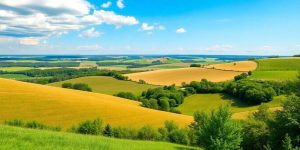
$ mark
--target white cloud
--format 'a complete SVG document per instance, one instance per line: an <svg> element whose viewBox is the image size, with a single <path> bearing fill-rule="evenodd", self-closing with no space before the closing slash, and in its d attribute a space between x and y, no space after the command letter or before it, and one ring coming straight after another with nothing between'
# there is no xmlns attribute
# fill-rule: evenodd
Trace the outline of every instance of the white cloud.
<svg viewBox="0 0 300 150"><path fill-rule="evenodd" d="M32 46L38 46L40 43L41 39L40 38L36 38L30 37L28 38L22 38L20 39L20 43L21 45Z"/></svg>
<svg viewBox="0 0 300 150"><path fill-rule="evenodd" d="M143 23L141 27L141 30L144 31L150 31L154 29L154 26L152 25L147 24L149 23Z"/></svg>
<svg viewBox="0 0 300 150"><path fill-rule="evenodd" d="M87 0L72 0L72 3L68 0L19 0L15 1L9 0L1 0L0 3L1 8L0 13L0 36L5 36L22 38L31 37L46 37L60 35L67 33L73 30L79 30L87 26L95 25L108 24L120 27L121 26L138 24L137 18L130 16L124 16L116 14L112 11L96 10L94 6L90 4Z"/></svg>
<svg viewBox="0 0 300 150"><path fill-rule="evenodd" d="M117 3L117 7L121 9L125 8L125 6L123 0L117 0L116 5Z"/></svg>
<svg viewBox="0 0 300 150"><path fill-rule="evenodd" d="M85 29L82 33L81 31L81 34L78 35L81 37L83 37L92 38L101 36L103 33L96 31L94 27L91 28L86 30Z"/></svg>
<svg viewBox="0 0 300 150"><path fill-rule="evenodd" d="M180 28L176 30L176 33L185 33L187 31L183 28Z"/></svg>
<svg viewBox="0 0 300 150"><path fill-rule="evenodd" d="M205 48L205 50L211 51L215 50L222 51L227 50L231 50L234 46L233 45L225 44L221 45L217 44L218 45L213 45L209 47Z"/></svg>
<svg viewBox="0 0 300 150"><path fill-rule="evenodd" d="M101 7L104 8L109 8L112 4L113 3L109 1L107 2L102 4Z"/></svg>

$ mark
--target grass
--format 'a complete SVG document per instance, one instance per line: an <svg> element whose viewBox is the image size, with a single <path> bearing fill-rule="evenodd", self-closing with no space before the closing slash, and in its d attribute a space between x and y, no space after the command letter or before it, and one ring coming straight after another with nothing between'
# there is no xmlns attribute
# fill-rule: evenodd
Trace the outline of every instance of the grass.
<svg viewBox="0 0 300 150"><path fill-rule="evenodd" d="M257 60L258 64L258 71L279 71L296 70L300 71L300 59L298 58L276 58L272 59L263 59Z"/></svg>
<svg viewBox="0 0 300 150"><path fill-rule="evenodd" d="M297 79L297 77L299 73L299 71L254 71L250 77L249 79L260 80L276 80L280 81L287 80L293 80Z"/></svg>
<svg viewBox="0 0 300 150"><path fill-rule="evenodd" d="M179 110L184 114L189 115L193 115L196 111L200 111L209 112L217 108L222 105L230 105L233 113L243 112L248 111L256 110L259 106L249 106L246 104L242 102L235 100L232 98L228 96L221 94L196 94L186 98L183 104L178 107ZM281 106L281 102L286 98L283 96L279 96L274 98L275 99L270 102L266 104L270 107L277 107Z"/></svg>
<svg viewBox="0 0 300 150"><path fill-rule="evenodd" d="M118 149L127 150L146 150L150 149L161 150L195 150L199 148L190 147L174 144L162 142L140 141L129 140L109 138L100 136L81 135L69 133L58 132L54 132L39 130L26 129L6 126L0 125L0 149L21 150L55 150L53 149L60 150L120 150Z"/></svg>
<svg viewBox="0 0 300 150"><path fill-rule="evenodd" d="M97 67L97 65L95 61L82 61L84 62L80 62L80 67Z"/></svg>
<svg viewBox="0 0 300 150"><path fill-rule="evenodd" d="M139 102L124 99L108 95L61 88L44 85L41 85L5 79L0 79L0 123L6 120L21 119L25 121L34 120L52 126L59 126L65 129L67 129L85 120L98 118L102 119L104 123L109 123L113 126L122 126L126 127L139 128L147 124L157 127L161 127L166 120L173 120L182 126L184 126L192 122L193 118L190 116L183 115L160 111L141 107Z"/></svg>
<svg viewBox="0 0 300 150"><path fill-rule="evenodd" d="M31 78L31 77L21 74L2 74L1 73L0 78L4 78L18 80L22 80Z"/></svg>
<svg viewBox="0 0 300 150"><path fill-rule="evenodd" d="M253 73L250 77L250 79L259 80L276 80L280 81L287 80L292 80L296 79L297 76L299 71L300 71L300 59L298 58L274 58L270 59L261 59L257 60L258 66L257 70L253 72Z"/></svg>
<svg viewBox="0 0 300 150"><path fill-rule="evenodd" d="M93 76L89 77L85 77L73 79L61 82L53 83L49 85L60 87L64 83L85 83L89 85L93 90L93 92L101 93L106 94L112 95L121 92L131 92L137 96L139 96L142 92L148 90L146 89L158 87L158 86L149 85L145 84L139 84L135 82L129 81L124 81L115 79L111 77L97 76Z"/></svg>
<svg viewBox="0 0 300 150"><path fill-rule="evenodd" d="M131 74L127 74L127 76L131 79L135 81L142 80L146 81L148 83L156 85L170 85L175 84L180 86L183 82L188 83L192 81L201 81L201 79L206 79L210 81L217 82L223 81L232 80L235 76L240 74L240 72L230 71L225 71L212 69L200 68L181 68L179 69L167 69L152 71L136 73Z"/></svg>
<svg viewBox="0 0 300 150"><path fill-rule="evenodd" d="M0 67L0 71L6 71L10 72L23 71L33 69L35 68L31 67Z"/></svg>

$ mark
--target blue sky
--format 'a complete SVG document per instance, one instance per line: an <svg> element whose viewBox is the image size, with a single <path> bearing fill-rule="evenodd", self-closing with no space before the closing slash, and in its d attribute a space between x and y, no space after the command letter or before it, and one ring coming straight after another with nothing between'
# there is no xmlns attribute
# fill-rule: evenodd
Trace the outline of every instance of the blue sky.
<svg viewBox="0 0 300 150"><path fill-rule="evenodd" d="M19 0L24 3L14 3L8 0L3 0L0 4L0 54L217 54L266 55L291 55L300 53L300 0L294 0L174 0L84 0L62 0L40 0L38 4L33 0ZM10 20L4 17L11 15Z"/></svg>

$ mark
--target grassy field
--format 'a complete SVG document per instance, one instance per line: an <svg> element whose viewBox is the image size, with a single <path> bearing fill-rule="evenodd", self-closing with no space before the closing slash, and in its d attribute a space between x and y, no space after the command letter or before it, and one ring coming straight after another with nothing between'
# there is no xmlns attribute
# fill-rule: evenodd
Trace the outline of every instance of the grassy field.
<svg viewBox="0 0 300 150"><path fill-rule="evenodd" d="M0 78L4 78L18 80L28 79L32 77L30 77L22 74L2 74L1 73Z"/></svg>
<svg viewBox="0 0 300 150"><path fill-rule="evenodd" d="M250 77L249 79L260 80L277 80L281 81L286 80L293 80L297 79L298 74L299 76L299 71L254 71Z"/></svg>
<svg viewBox="0 0 300 150"><path fill-rule="evenodd" d="M244 71L244 72L248 71L252 71L256 69L257 67L257 63L253 61L237 61L239 62L224 63L212 65L207 66L205 67L212 68L223 70L242 71Z"/></svg>
<svg viewBox="0 0 300 150"><path fill-rule="evenodd" d="M300 71L300 58L274 58L272 59L263 59L257 60L258 64L258 71L285 71L289 70L291 71L296 70Z"/></svg>
<svg viewBox="0 0 300 150"><path fill-rule="evenodd" d="M250 76L250 79L261 80L280 80L278 81L287 80L293 80L297 77L298 73L300 70L300 59L298 58L273 58L271 59L263 59L257 60L258 66L257 70L252 73L254 74Z"/></svg>
<svg viewBox="0 0 300 150"><path fill-rule="evenodd" d="M110 138L98 136L81 135L77 134L58 132L54 132L39 130L26 129L6 126L0 125L0 149L5 150L39 150L121 150L146 150L150 149L161 150L195 150L199 148L188 147L169 143L160 142L142 141L127 140Z"/></svg>
<svg viewBox="0 0 300 150"><path fill-rule="evenodd" d="M148 85L146 84L139 84L135 82L129 81L124 81L115 79L111 77L97 76L93 76L89 77L85 77L68 80L61 82L53 83L49 85L60 87L64 83L85 83L89 85L93 90L93 92L112 95L121 92L131 92L138 96L144 91L145 91L150 88L154 88L159 86Z"/></svg>
<svg viewBox="0 0 300 150"><path fill-rule="evenodd" d="M19 71L23 71L27 70L34 69L33 67L0 67L0 71L5 71L12 72Z"/></svg>
<svg viewBox="0 0 300 150"><path fill-rule="evenodd" d="M202 79L208 79L209 81L218 82L223 81L232 80L235 76L240 74L240 72L228 71L224 71L212 69L198 68L183 68L179 69L171 69L152 71L136 73L131 74L127 74L128 77L134 81L143 80L147 82L148 83L156 85L171 85L173 84L180 85L184 82L189 83L192 81L199 81Z"/></svg>
<svg viewBox="0 0 300 150"><path fill-rule="evenodd" d="M139 102L124 99L108 95L102 94L55 87L28 83L5 79L0 79L0 122L1 122L18 118L24 120L34 120L53 126L59 126L66 129L83 121L89 119L101 118L105 123L109 123L114 126L141 127L147 124L157 127L162 126L166 120L173 120L179 123L179 125L184 126L192 122L193 118L190 116L183 115L160 111L141 107Z"/></svg>
<svg viewBox="0 0 300 150"><path fill-rule="evenodd" d="M84 61L82 62L81 62L79 67L97 67L97 66L96 62L90 61Z"/></svg>
<svg viewBox="0 0 300 150"><path fill-rule="evenodd" d="M244 103L237 101L230 97L222 94L195 94L197 95L193 95L186 98L183 104L178 107L179 110L184 114L189 115L193 115L195 111L200 111L209 112L212 110L217 108L222 105L230 105L233 113L243 112L248 111L255 110L260 106L249 106ZM283 96L279 96L274 98L274 100L266 104L270 107L277 107L281 106L281 102L286 98Z"/></svg>

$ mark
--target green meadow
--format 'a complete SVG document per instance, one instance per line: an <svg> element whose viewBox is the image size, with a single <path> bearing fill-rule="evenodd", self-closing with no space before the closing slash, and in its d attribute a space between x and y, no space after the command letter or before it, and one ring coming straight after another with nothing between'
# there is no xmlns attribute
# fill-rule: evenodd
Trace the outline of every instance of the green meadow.
<svg viewBox="0 0 300 150"><path fill-rule="evenodd" d="M254 71L250 77L249 79L260 80L277 80L281 81L286 80L293 80L297 79L297 75L299 74L299 71Z"/></svg>
<svg viewBox="0 0 300 150"><path fill-rule="evenodd" d="M0 71L14 72L17 71L23 71L27 70L34 69L33 67L0 67Z"/></svg>
<svg viewBox="0 0 300 150"><path fill-rule="evenodd" d="M70 133L58 132L54 132L41 130L23 129L25 128L12 127L0 125L0 149L5 150L53 150L89 150L93 149L102 150L146 150L150 149L161 150L195 150L199 149L175 144L161 142L141 141L127 140L110 138L99 136L82 135Z"/></svg>
<svg viewBox="0 0 300 150"><path fill-rule="evenodd" d="M0 78L4 78L18 80L22 80L31 78L31 77L21 74L0 74Z"/></svg>
<svg viewBox="0 0 300 150"><path fill-rule="evenodd" d="M197 94L189 96L185 99L183 104L178 107L178 109L183 113L181 114L192 115L197 111L200 111L209 112L215 109L216 109L222 105L230 105L231 107L232 112L235 113L247 111L255 110L260 106L250 106L240 101L234 99L226 95L222 94ZM281 106L282 101L284 101L286 97L282 96L277 96L270 102L266 104L270 107L277 107Z"/></svg>
<svg viewBox="0 0 300 150"><path fill-rule="evenodd" d="M116 94L120 92L130 92L138 96L139 95L144 91L145 91L150 88L154 88L159 86L150 85L146 84L140 84L135 82L129 81L125 81L114 79L116 78L101 76L91 76L89 77L85 77L68 80L62 82L58 82L50 84L51 86L55 86L60 87L64 83L85 83L89 85L92 88L93 92L112 95Z"/></svg>

